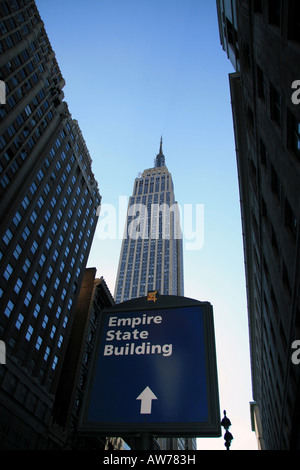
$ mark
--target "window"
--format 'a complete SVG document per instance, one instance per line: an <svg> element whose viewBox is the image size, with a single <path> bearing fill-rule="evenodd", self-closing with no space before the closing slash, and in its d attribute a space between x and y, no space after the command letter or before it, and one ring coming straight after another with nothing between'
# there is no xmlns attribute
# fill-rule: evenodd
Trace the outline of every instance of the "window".
<svg viewBox="0 0 300 470"><path fill-rule="evenodd" d="M31 222L34 224L37 218L37 214L36 211L33 211L30 217Z"/></svg>
<svg viewBox="0 0 300 470"><path fill-rule="evenodd" d="M22 249L20 245L18 243L15 249L13 254L16 260L17 259L18 259L22 251Z"/></svg>
<svg viewBox="0 0 300 470"><path fill-rule="evenodd" d="M278 256L279 253L278 244L274 229L275 228L271 227L271 243L273 248L276 255Z"/></svg>
<svg viewBox="0 0 300 470"><path fill-rule="evenodd" d="M260 148L259 146L260 152L261 163L265 166L267 165L267 155L266 148L262 140L260 138L260 144L259 142Z"/></svg>
<svg viewBox="0 0 300 470"><path fill-rule="evenodd" d="M13 271L13 269L11 265L9 264L8 264L3 274L4 277L7 281L11 275Z"/></svg>
<svg viewBox="0 0 300 470"><path fill-rule="evenodd" d="M42 338L39 336L38 335L37 341L35 346L37 350L39 350L42 343Z"/></svg>
<svg viewBox="0 0 300 470"><path fill-rule="evenodd" d="M42 223L38 231L39 236L42 237L44 232L45 232L45 229Z"/></svg>
<svg viewBox="0 0 300 470"><path fill-rule="evenodd" d="M291 296L292 291L290 283L287 269L285 264L283 261L282 272L282 277L283 283L289 294Z"/></svg>
<svg viewBox="0 0 300 470"><path fill-rule="evenodd" d="M14 307L13 301L9 300L7 305L4 311L4 314L9 318Z"/></svg>
<svg viewBox="0 0 300 470"><path fill-rule="evenodd" d="M47 345L46 350L44 356L44 360L47 361L50 353L50 347L48 346Z"/></svg>
<svg viewBox="0 0 300 470"><path fill-rule="evenodd" d="M58 306L56 316L56 318L59 318L62 310L60 306Z"/></svg>
<svg viewBox="0 0 300 470"><path fill-rule="evenodd" d="M281 23L281 0L268 0L268 20L270 24L280 27Z"/></svg>
<svg viewBox="0 0 300 470"><path fill-rule="evenodd" d="M31 109L29 105L28 104L25 108L25 112L28 117L31 113Z"/></svg>
<svg viewBox="0 0 300 470"><path fill-rule="evenodd" d="M273 192L280 201L281 186L277 173L272 164L271 165L271 188Z"/></svg>
<svg viewBox="0 0 300 470"><path fill-rule="evenodd" d="M13 221L16 227L18 225L21 220L21 216L19 212L17 211L13 219Z"/></svg>
<svg viewBox="0 0 300 470"><path fill-rule="evenodd" d="M57 326L53 325L51 330L50 337L51 338L53 339L56 331L56 327Z"/></svg>
<svg viewBox="0 0 300 470"><path fill-rule="evenodd" d="M5 243L7 246L12 238L12 232L8 229L5 234L3 238L4 243Z"/></svg>
<svg viewBox="0 0 300 470"><path fill-rule="evenodd" d="M32 326L33 325L29 325L27 332L25 336L26 340L29 341L30 341L32 334L34 330Z"/></svg>
<svg viewBox="0 0 300 470"><path fill-rule="evenodd" d="M254 0L254 2L253 6L254 12L261 13L262 13L262 0Z"/></svg>
<svg viewBox="0 0 300 470"><path fill-rule="evenodd" d="M61 347L63 340L63 335L60 335L58 342L58 348L62 348Z"/></svg>
<svg viewBox="0 0 300 470"><path fill-rule="evenodd" d="M39 304L37 303L33 312L33 316L36 318L37 318L41 308Z"/></svg>
<svg viewBox="0 0 300 470"><path fill-rule="evenodd" d="M281 123L281 96L273 86L274 85L270 84L270 107L271 119L277 123L279 126Z"/></svg>
<svg viewBox="0 0 300 470"><path fill-rule="evenodd" d="M3 188L6 188L8 185L10 181L10 180L7 175L4 175L1 179L0 181Z"/></svg>
<svg viewBox="0 0 300 470"><path fill-rule="evenodd" d="M45 329L49 319L47 315L45 315L43 320L42 327L43 328Z"/></svg>
<svg viewBox="0 0 300 470"><path fill-rule="evenodd" d="M3 149L6 145L6 141L4 137L2 135L0 138L0 149Z"/></svg>
<svg viewBox="0 0 300 470"><path fill-rule="evenodd" d="M14 290L14 291L18 294L22 287L23 283L21 279L19 277L15 285Z"/></svg>
<svg viewBox="0 0 300 470"><path fill-rule="evenodd" d="M32 295L30 291L28 291L24 300L24 304L27 306L28 306L32 298Z"/></svg>
<svg viewBox="0 0 300 470"><path fill-rule="evenodd" d="M56 356L55 355L52 366L53 371L56 367L58 361L58 357Z"/></svg>
<svg viewBox="0 0 300 470"><path fill-rule="evenodd" d="M27 226L26 226L22 234L22 238L23 238L25 242L30 234L30 231Z"/></svg>
<svg viewBox="0 0 300 470"><path fill-rule="evenodd" d="M294 238L296 238L297 230L297 218L296 218L292 209L287 199L285 201L285 224L286 226L290 231Z"/></svg>
<svg viewBox="0 0 300 470"><path fill-rule="evenodd" d="M38 204L39 208L43 208L42 207L44 204L44 200L42 196L40 196L38 200Z"/></svg>
<svg viewBox="0 0 300 470"><path fill-rule="evenodd" d="M43 254L42 253L39 263L41 267L43 266L46 259L45 255Z"/></svg>
<svg viewBox="0 0 300 470"><path fill-rule="evenodd" d="M15 326L17 329L21 329L20 328L23 322L24 318L24 316L20 313L18 316L17 322L16 322Z"/></svg>
<svg viewBox="0 0 300 470"><path fill-rule="evenodd" d="M42 288L40 293L41 297L44 297L47 290L47 288L46 284L43 284Z"/></svg>
<svg viewBox="0 0 300 470"><path fill-rule="evenodd" d="M51 216L51 213L48 209L45 214L45 217L44 217L47 222L50 220Z"/></svg>
<svg viewBox="0 0 300 470"><path fill-rule="evenodd" d="M50 299L48 304L49 308L52 308L54 301L55 300L53 296L51 294Z"/></svg>
<svg viewBox="0 0 300 470"><path fill-rule="evenodd" d="M289 140L288 145L289 143L289 147L298 158L300 158L300 123L290 111L288 111L288 122Z"/></svg>
<svg viewBox="0 0 300 470"><path fill-rule="evenodd" d="M29 267L30 269L31 263L28 258L25 260L25 262L23 266L23 270L25 273L28 272Z"/></svg>
<svg viewBox="0 0 300 470"><path fill-rule="evenodd" d="M51 267L50 265L47 273L47 277L50 279L52 275L53 271L52 265Z"/></svg>
<svg viewBox="0 0 300 470"><path fill-rule="evenodd" d="M37 284L39 277L39 276L38 272L35 272L32 279L32 284L35 285Z"/></svg>
<svg viewBox="0 0 300 470"><path fill-rule="evenodd" d="M35 241L34 241L32 246L31 248L31 252L34 254L36 251L38 247L38 243Z"/></svg>
<svg viewBox="0 0 300 470"><path fill-rule="evenodd" d="M257 65L256 70L257 68L257 91L258 97L262 99L263 100L265 100L265 89L264 74L262 69Z"/></svg>
<svg viewBox="0 0 300 470"><path fill-rule="evenodd" d="M52 229L52 233L55 234L58 228L57 224L55 223L54 222Z"/></svg>
<svg viewBox="0 0 300 470"><path fill-rule="evenodd" d="M288 38L295 41L300 42L300 4L298 0L290 0L289 3L289 11L288 32Z"/></svg>
<svg viewBox="0 0 300 470"><path fill-rule="evenodd" d="M248 126L251 132L253 133L254 129L254 116L253 111L250 106L248 106L247 111L247 116Z"/></svg>

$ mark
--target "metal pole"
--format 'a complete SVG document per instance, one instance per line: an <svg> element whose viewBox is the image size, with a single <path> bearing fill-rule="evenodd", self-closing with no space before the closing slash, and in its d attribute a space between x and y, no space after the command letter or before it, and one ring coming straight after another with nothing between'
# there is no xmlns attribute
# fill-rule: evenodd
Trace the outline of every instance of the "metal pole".
<svg viewBox="0 0 300 470"><path fill-rule="evenodd" d="M152 434L148 433L143 433L140 435L139 442L139 450L153 450L153 438Z"/></svg>

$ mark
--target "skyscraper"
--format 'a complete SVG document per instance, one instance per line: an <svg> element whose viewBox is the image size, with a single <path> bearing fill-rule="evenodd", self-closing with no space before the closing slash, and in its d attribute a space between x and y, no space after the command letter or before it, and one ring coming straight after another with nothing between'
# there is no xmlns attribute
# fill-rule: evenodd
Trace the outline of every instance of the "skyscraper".
<svg viewBox="0 0 300 470"><path fill-rule="evenodd" d="M292 362L293 343L300 338L299 263L299 239L300 135L299 76L300 50L300 5L298 0L246 0L238 2L234 0L217 0L218 17L221 43L236 71L229 76L235 136L241 207L247 288L253 396L254 401L251 405L253 427L257 434L259 447L264 449L300 449L299 402L300 372L299 365Z"/></svg>
<svg viewBox="0 0 300 470"><path fill-rule="evenodd" d="M126 223L126 231L122 245L116 284L115 297L117 303L126 300L147 295L147 291L156 290L163 295L183 295L183 264L182 239L179 218L179 209L175 197L172 177L165 164L165 157L163 153L161 138L159 152L155 158L154 167L143 171L142 176L135 179L133 193L129 200L128 215Z"/></svg>
<svg viewBox="0 0 300 470"><path fill-rule="evenodd" d="M141 176L135 179L133 193L129 201L125 232L121 251L115 291L115 299L117 303L136 298L146 296L149 291L157 290L162 295L184 295L182 235L180 225L179 208L175 199L174 188L171 174L166 167L161 138L159 152L156 156L153 168L144 170ZM159 438L158 442L162 449L196 449L196 439L174 438Z"/></svg>
<svg viewBox="0 0 300 470"><path fill-rule="evenodd" d="M6 88L6 103L0 105L0 185L1 199L0 222L0 338L6 345L6 365L0 366L0 439L2 448L43 448L47 440L54 398L67 345L78 295L97 222L96 212L101 198L91 167L91 158L77 121L73 119L63 98L62 89L65 83L35 3L31 0L13 0L9 2L0 2L0 77Z"/></svg>

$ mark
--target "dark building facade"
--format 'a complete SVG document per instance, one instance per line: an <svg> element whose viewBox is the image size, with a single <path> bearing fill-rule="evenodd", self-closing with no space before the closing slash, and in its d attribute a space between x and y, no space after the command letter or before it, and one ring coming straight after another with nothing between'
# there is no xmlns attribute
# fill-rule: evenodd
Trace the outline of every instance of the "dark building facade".
<svg viewBox="0 0 300 470"><path fill-rule="evenodd" d="M86 392L87 380L95 343L101 321L101 317L103 309L112 307L115 303L103 278L96 279L96 268L87 268L85 272L79 295L74 318L61 375L55 398L51 431L53 435L53 442L56 438L57 447L71 449L104 449L106 444L106 438L87 439L79 435L78 428L78 421L84 396ZM121 438L113 444L117 447L122 444Z"/></svg>
<svg viewBox="0 0 300 470"><path fill-rule="evenodd" d="M101 198L91 167L91 158L77 121L73 119L63 98L64 81L43 24L34 1L28 0L0 1L0 77L6 88L6 103L0 105L0 321L0 339L6 344L6 365L0 365L0 446L4 448L45 448L52 417L52 411L72 324L78 295L97 222L96 212Z"/></svg>
<svg viewBox="0 0 300 470"><path fill-rule="evenodd" d="M251 406L253 428L257 434L259 449L300 449L299 407L300 367L292 359L294 341L300 338L300 312L299 289L300 261L299 229L300 201L300 108L297 99L297 82L300 78L300 3L295 0L217 0L217 6L221 43L236 71L229 76L241 204L249 325L253 396L254 402Z"/></svg>

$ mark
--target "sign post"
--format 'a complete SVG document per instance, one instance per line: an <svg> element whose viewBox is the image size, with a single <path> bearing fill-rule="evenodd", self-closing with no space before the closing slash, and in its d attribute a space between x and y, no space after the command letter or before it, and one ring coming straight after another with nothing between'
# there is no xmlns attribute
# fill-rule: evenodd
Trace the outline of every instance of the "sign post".
<svg viewBox="0 0 300 470"><path fill-rule="evenodd" d="M182 297L160 295L152 302L147 302L146 298L131 300L107 310L103 313L102 326L98 338L86 397L80 421L80 432L87 434L103 434L107 436L144 436L149 445L150 437L168 436L181 437L220 437L221 432L213 317L212 304Z"/></svg>

